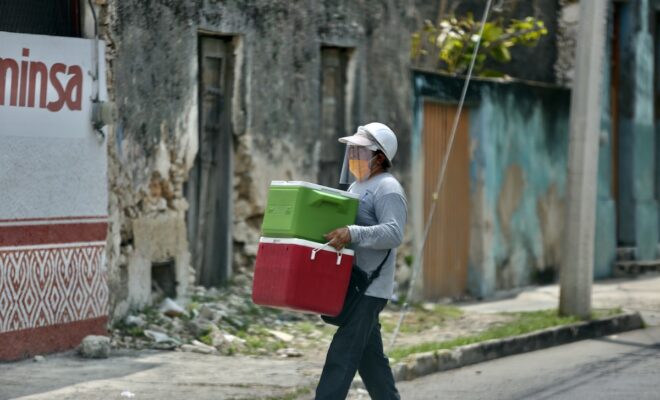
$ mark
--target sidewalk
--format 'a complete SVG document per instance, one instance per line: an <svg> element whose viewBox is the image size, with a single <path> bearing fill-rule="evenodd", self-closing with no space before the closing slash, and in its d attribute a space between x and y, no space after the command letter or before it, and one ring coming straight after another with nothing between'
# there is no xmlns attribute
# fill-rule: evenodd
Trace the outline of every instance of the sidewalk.
<svg viewBox="0 0 660 400"><path fill-rule="evenodd" d="M636 279L620 279L597 282L592 286L592 308L614 308L619 307L626 311L636 311L641 313L646 323L652 326L660 325L660 274L649 274ZM488 314L503 312L530 311L557 308L559 303L559 285L550 285L502 293L498 294L499 300L481 302L472 304L463 304L458 306L464 311Z"/></svg>
<svg viewBox="0 0 660 400"><path fill-rule="evenodd" d="M206 355L176 351L134 350L115 350L108 360L83 360L72 352L46 356L44 361L37 362L30 360L12 363L0 363L0 399L99 399L269 399L310 399L321 370L328 337L323 337L311 345L316 351L304 351L302 357L286 358L271 356L228 356ZM436 336L457 330L464 333L477 332L498 321L499 312L526 311L557 308L559 288L555 285L521 290L500 294L498 300L456 305L465 312L460 318L447 320L444 325L431 327L423 337L438 340ZM660 274L631 280L616 280L596 283L593 290L594 308L622 308L627 311L640 311L649 325L660 325ZM353 389L350 398L368 398ZM403 331L397 343L409 340L407 333ZM399 315L391 311L388 319ZM385 342L389 342L389 335L384 335Z"/></svg>

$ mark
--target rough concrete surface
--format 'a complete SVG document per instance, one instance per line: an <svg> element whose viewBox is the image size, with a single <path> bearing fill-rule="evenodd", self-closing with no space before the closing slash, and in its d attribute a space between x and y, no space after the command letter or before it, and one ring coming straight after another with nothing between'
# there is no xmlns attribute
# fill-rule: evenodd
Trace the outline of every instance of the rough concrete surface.
<svg viewBox="0 0 660 400"><path fill-rule="evenodd" d="M660 325L660 275L650 274L636 279L616 279L597 282L592 287L592 306L596 308L611 308L620 307L625 311L638 311L648 325ZM500 294L503 298L496 300L462 305L461 309L471 312L488 313L528 311L553 308L557 307L559 300L559 285L554 285L543 286L517 290Z"/></svg>
<svg viewBox="0 0 660 400"><path fill-rule="evenodd" d="M47 357L44 362L36 363L30 360L11 364L0 364L0 399L74 399L78 400L121 399L121 393L127 391L134 394L136 399L231 399L278 398L310 386L315 380L304 371L320 368L319 363L311 364L298 361L248 358L211 356L193 353L144 351L132 353L116 353L106 360L83 360L70 353Z"/></svg>
<svg viewBox="0 0 660 400"><path fill-rule="evenodd" d="M650 328L562 346L500 359L447 372L437 373L414 381L398 383L402 399L413 400L441 399L446 400L548 400L552 399L571 400L616 400L620 399L653 400L658 399L658 385L657 372L660 367L660 328ZM355 393L351 400L369 399L368 395Z"/></svg>
<svg viewBox="0 0 660 400"><path fill-rule="evenodd" d="M180 352L134 351L114 351L107 360L85 360L72 353L46 356L44 361L38 363L31 360L0 364L0 399L20 398L31 399L61 398L70 399L122 398L121 393L125 391L135 394L135 399L183 399L187 398L220 399L290 398L309 399L322 369L323 354L320 350L315 357L288 358L268 357L222 356ZM595 307L622 307L627 310L637 310L643 313L649 325L660 325L660 276L654 275L631 280L621 280L596 283L593 291ZM481 315L505 311L538 310L558 307L557 286L528 289L496 301L460 306L467 314ZM438 357L448 360L453 358L449 352L440 352ZM360 398L360 390L352 389L350 398ZM409 383L400 383L405 388L415 385L416 380ZM578 348L587 341L569 345ZM429 366L419 365L420 370Z"/></svg>
<svg viewBox="0 0 660 400"><path fill-rule="evenodd" d="M638 313L632 313L618 316L552 328L514 337L487 341L459 347L451 351L430 352L417 355L411 360L405 363L400 363L392 367L396 381L410 380L441 371L463 367L499 358L538 350L582 340L639 329L643 327L643 321Z"/></svg>

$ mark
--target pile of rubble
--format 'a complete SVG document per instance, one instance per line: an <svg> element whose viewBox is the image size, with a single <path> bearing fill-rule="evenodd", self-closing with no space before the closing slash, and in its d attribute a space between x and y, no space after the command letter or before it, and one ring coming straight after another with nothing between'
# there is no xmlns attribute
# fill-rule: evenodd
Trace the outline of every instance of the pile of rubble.
<svg viewBox="0 0 660 400"><path fill-rule="evenodd" d="M185 305L168 298L164 299L157 308L148 308L129 315L113 327L111 345L115 348L171 350L223 355L246 354L267 356L300 357L308 350L318 348L319 340L329 343L333 329L323 323L318 316L287 312L258 306L253 303L251 297L251 288L252 276L248 273L236 277L230 286L222 288L212 288L196 287L190 299Z"/></svg>
<svg viewBox="0 0 660 400"><path fill-rule="evenodd" d="M183 304L168 298L156 303L160 307L148 308L132 314L113 327L111 345L115 348L175 350L208 354L231 355L237 354L273 357L303 357L307 359L323 359L332 338L335 328L322 322L318 315L289 312L254 305L251 296L252 271L235 276L231 285L221 288L195 287L190 299ZM497 325L506 323L515 317L509 315L495 314L464 313L450 304L424 303L410 308L395 346L412 346L422 343L449 340L459 337L477 334ZM388 342L400 317L400 304L392 301L381 314L382 333Z"/></svg>

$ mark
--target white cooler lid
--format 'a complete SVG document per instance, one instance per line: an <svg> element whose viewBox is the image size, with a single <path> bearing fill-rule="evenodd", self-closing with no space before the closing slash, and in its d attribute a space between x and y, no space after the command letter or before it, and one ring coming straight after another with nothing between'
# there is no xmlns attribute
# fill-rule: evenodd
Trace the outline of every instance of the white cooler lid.
<svg viewBox="0 0 660 400"><path fill-rule="evenodd" d="M359 200L360 196L356 194L345 191L316 184L302 181L272 181L270 186L279 186L302 187L322 191L331 194L352 198Z"/></svg>
<svg viewBox="0 0 660 400"><path fill-rule="evenodd" d="M260 237L260 243L280 244L291 245L295 245L302 246L314 249L320 248L324 244L320 244L312 241L302 239L294 238L278 238ZM341 252L343 255L354 256L354 250L344 248ZM336 254L336 250L332 247L328 245L329 246L324 247L322 251L331 251Z"/></svg>

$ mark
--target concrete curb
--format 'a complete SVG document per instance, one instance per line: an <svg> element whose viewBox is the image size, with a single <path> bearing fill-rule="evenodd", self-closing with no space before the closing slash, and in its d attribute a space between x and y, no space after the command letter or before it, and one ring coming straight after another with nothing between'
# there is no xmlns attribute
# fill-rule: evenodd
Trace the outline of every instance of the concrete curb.
<svg viewBox="0 0 660 400"><path fill-rule="evenodd" d="M538 350L582 340L595 338L642 328L644 324L639 313L628 313L612 317L547 329L509 338L492 340L464 346L449 350L442 350L415 355L412 360L395 364L392 368L395 380L400 381L410 380L433 373L462 367L503 357ZM363 386L361 381L356 386Z"/></svg>

